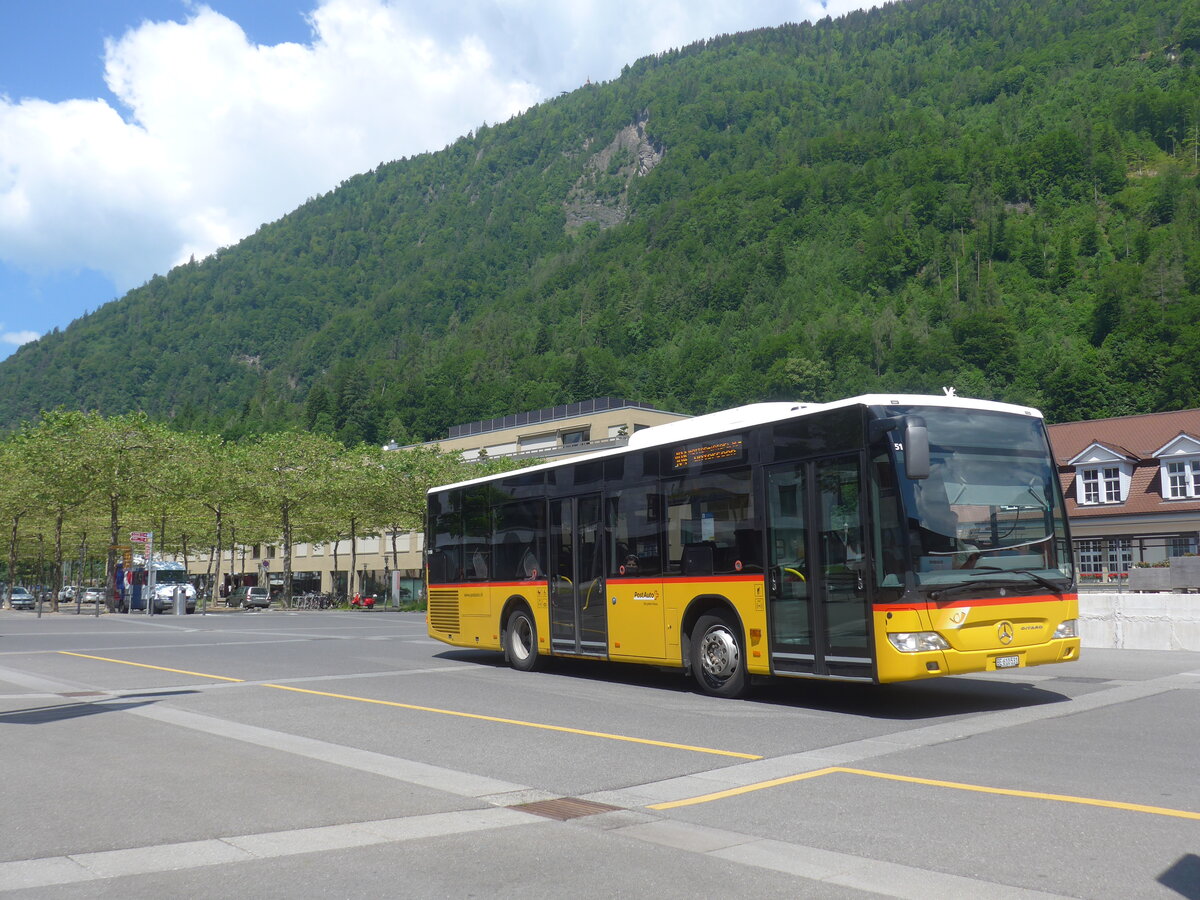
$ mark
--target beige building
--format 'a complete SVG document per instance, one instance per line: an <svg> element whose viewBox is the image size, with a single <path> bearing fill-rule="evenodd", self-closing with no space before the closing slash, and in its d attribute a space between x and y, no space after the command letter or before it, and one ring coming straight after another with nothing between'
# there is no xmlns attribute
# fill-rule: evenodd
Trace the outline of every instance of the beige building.
<svg viewBox="0 0 1200 900"><path fill-rule="evenodd" d="M468 462L482 458L553 459L624 446L631 434L642 429L688 417L617 398L598 398L586 401L453 426L444 440L427 444L448 452L460 451ZM293 593L317 591L345 595L351 570L357 573L366 593L401 601L423 595L423 533L401 533L359 537L352 548L350 540L319 544L296 543L292 550ZM268 545L239 546L221 555L222 597L238 585L268 583L275 592L283 587L283 547ZM190 560L189 573L202 578L214 570L209 554ZM407 449L390 443L384 450Z"/></svg>

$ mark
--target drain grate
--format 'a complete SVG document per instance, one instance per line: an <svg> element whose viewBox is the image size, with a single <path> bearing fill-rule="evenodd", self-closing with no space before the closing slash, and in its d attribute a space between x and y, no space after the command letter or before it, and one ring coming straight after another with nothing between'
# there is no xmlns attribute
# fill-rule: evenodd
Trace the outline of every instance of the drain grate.
<svg viewBox="0 0 1200 900"><path fill-rule="evenodd" d="M536 815L561 821L588 816L604 812L620 809L620 807L569 797L540 801L517 805L511 808Z"/></svg>

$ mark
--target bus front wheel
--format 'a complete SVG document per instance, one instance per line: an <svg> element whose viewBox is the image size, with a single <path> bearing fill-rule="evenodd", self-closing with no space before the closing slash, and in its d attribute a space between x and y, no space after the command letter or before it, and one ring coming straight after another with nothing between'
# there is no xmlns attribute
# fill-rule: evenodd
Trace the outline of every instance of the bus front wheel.
<svg viewBox="0 0 1200 900"><path fill-rule="evenodd" d="M690 651L692 673L701 689L710 695L729 698L741 697L745 694L748 682L742 645L736 630L724 617L716 615L705 615L698 620L692 634Z"/></svg>
<svg viewBox="0 0 1200 900"><path fill-rule="evenodd" d="M536 667L539 661L536 626L530 612L524 608L515 610L508 618L505 633L505 649L508 660L513 668L522 671L531 671Z"/></svg>

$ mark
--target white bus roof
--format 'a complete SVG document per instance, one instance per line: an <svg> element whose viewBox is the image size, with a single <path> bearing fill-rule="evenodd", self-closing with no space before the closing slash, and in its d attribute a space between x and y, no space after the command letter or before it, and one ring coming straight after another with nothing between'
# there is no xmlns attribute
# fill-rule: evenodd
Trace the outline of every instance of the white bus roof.
<svg viewBox="0 0 1200 900"><path fill-rule="evenodd" d="M488 482L500 478L623 454L628 451L696 440L709 436L850 406L932 406L998 412L1042 418L1042 413L1034 408L992 401L964 398L951 395L868 394L825 403L771 402L751 404L642 429L631 436L626 446L544 463L538 465L431 488L427 493Z"/></svg>

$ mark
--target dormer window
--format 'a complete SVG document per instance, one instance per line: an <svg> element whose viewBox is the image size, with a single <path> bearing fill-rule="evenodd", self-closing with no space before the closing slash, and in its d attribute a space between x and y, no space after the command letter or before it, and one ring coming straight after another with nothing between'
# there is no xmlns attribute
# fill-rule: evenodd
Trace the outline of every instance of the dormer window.
<svg viewBox="0 0 1200 900"><path fill-rule="evenodd" d="M1070 462L1075 466L1077 478L1076 502L1086 506L1124 503L1128 495L1132 474L1132 459L1100 444L1094 444Z"/></svg>
<svg viewBox="0 0 1200 900"><path fill-rule="evenodd" d="M1167 498L1172 499L1186 499L1200 497L1200 460L1190 460L1188 461L1171 461L1166 464L1167 474Z"/></svg>
<svg viewBox="0 0 1200 900"><path fill-rule="evenodd" d="M1115 467L1080 469L1084 494L1083 504L1118 503L1122 502L1121 478L1121 470Z"/></svg>
<svg viewBox="0 0 1200 900"><path fill-rule="evenodd" d="M1200 499L1200 441L1185 434L1181 434L1167 445L1154 454L1159 460L1163 498L1167 500L1189 500Z"/></svg>

